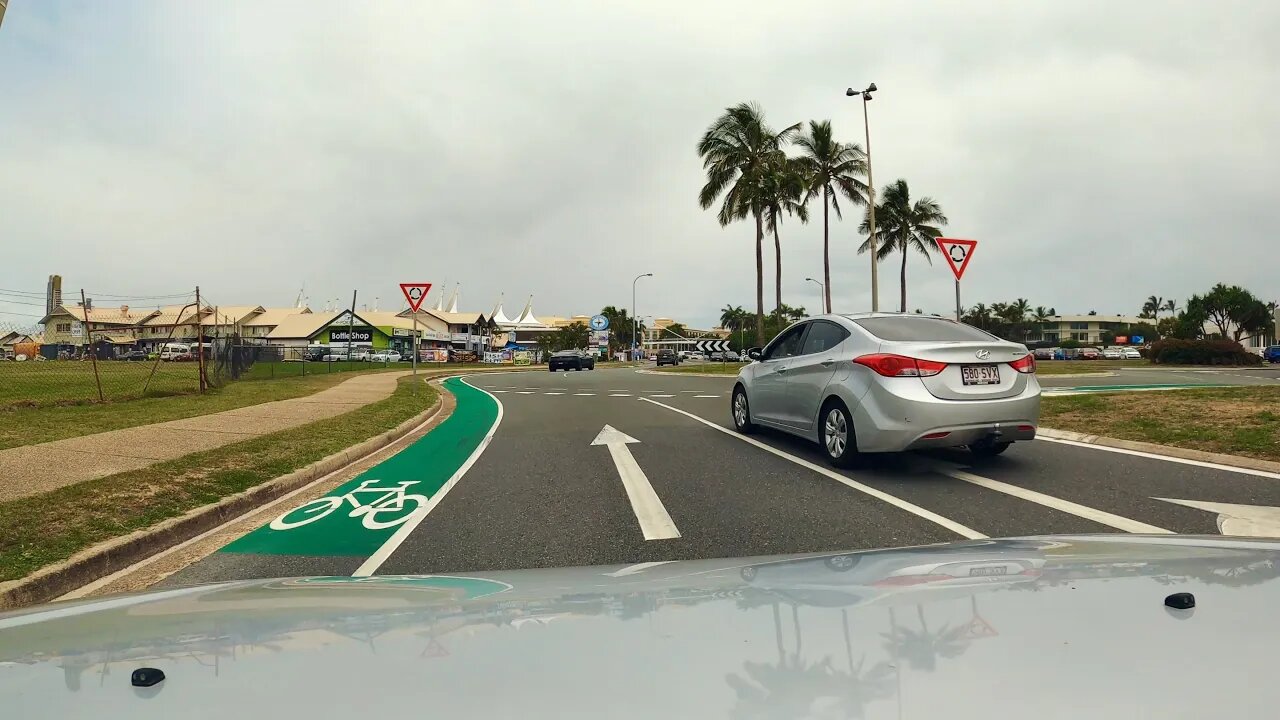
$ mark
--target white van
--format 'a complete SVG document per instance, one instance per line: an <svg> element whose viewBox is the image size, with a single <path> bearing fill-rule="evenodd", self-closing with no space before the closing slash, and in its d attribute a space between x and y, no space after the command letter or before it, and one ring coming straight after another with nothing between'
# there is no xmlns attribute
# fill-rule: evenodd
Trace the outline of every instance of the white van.
<svg viewBox="0 0 1280 720"><path fill-rule="evenodd" d="M187 344L175 343L167 343L162 346L159 354L160 360L171 361L182 355L189 355L191 351L191 347Z"/></svg>

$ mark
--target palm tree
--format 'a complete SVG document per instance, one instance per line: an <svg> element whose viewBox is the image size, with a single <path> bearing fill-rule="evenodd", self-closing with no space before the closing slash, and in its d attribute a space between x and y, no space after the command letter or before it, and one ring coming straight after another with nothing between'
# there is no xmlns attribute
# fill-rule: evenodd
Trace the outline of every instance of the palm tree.
<svg viewBox="0 0 1280 720"><path fill-rule="evenodd" d="M1047 309L1043 306L1036 306L1032 312L1035 322L1042 323L1048 320L1051 315Z"/></svg>
<svg viewBox="0 0 1280 720"><path fill-rule="evenodd" d="M927 196L911 203L908 185L904 179L899 179L883 189L882 201L876 208L877 228L877 260L883 260L896 250L902 253L900 276L901 289L900 300L900 312L906 312L907 304L906 281L906 264L908 250L917 250L931 262L929 254L938 251L934 238L941 236L941 232L937 226L947 224L948 220L937 203ZM859 253L870 250L871 240L870 236L859 249ZM869 233L869 220L864 220L859 232Z"/></svg>
<svg viewBox="0 0 1280 720"><path fill-rule="evenodd" d="M1029 301L1024 298L1017 298L1009 307L1011 317L1014 322L1023 322L1030 311Z"/></svg>
<svg viewBox="0 0 1280 720"><path fill-rule="evenodd" d="M800 218L801 222L808 222L808 213L805 204L805 183L803 170L796 159L783 157L776 157L765 177L763 192L764 213L766 228L773 234L775 242L776 274L775 284L776 294L775 312L782 307L782 275L781 248L778 228L784 214L792 214Z"/></svg>
<svg viewBox="0 0 1280 720"><path fill-rule="evenodd" d="M1168 312L1172 315L1176 314L1177 304L1175 299L1169 299L1165 301L1164 305L1161 309Z"/></svg>
<svg viewBox="0 0 1280 720"><path fill-rule="evenodd" d="M858 178L866 175L866 158L862 147L856 143L847 145L834 140L830 120L809 122L808 132L800 135L795 142L801 153L799 160L806 176L806 202L821 193L823 201L823 232L824 296L825 312L831 313L831 287L829 241L829 210L834 210L838 219L843 219L838 197L842 194L855 205L866 205L868 187Z"/></svg>
<svg viewBox="0 0 1280 720"><path fill-rule="evenodd" d="M1164 299L1154 295L1148 297L1147 301L1143 305L1141 313L1143 317L1149 316L1158 322L1158 315L1160 311L1164 310Z"/></svg>
<svg viewBox="0 0 1280 720"><path fill-rule="evenodd" d="M740 306L726 305L722 310L720 317L720 326L725 329L734 330L740 329L743 324L748 313Z"/></svg>
<svg viewBox="0 0 1280 720"><path fill-rule="evenodd" d="M977 303L970 310L969 316L979 328L983 328L989 321L991 316L991 309L982 303Z"/></svg>
<svg viewBox="0 0 1280 720"><path fill-rule="evenodd" d="M706 172L706 182L699 194L699 204L704 209L710 208L723 193L723 198L717 217L722 227L734 221L754 217L756 232L756 255L757 295L756 324L757 342L762 344L764 333L763 269L764 206L762 190L768 169L783 155L781 148L799 128L799 123L776 132L765 123L763 111L753 103L742 103L728 109L707 128L696 147Z"/></svg>

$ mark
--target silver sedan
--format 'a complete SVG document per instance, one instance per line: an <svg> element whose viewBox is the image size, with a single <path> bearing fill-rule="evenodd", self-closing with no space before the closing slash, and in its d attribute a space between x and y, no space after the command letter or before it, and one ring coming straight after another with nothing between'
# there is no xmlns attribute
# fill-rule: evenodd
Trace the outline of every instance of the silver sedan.
<svg viewBox="0 0 1280 720"><path fill-rule="evenodd" d="M731 409L735 427L746 434L760 424L819 442L834 465L849 466L858 453L889 452L926 448L966 446L978 456L1002 453L1013 441L1034 439L1039 417L1040 387L1035 376L1035 360L1025 346L1000 339L976 328L940 317L890 313L870 313L812 317L788 327L764 348L748 351L753 362L741 369L732 394Z"/></svg>

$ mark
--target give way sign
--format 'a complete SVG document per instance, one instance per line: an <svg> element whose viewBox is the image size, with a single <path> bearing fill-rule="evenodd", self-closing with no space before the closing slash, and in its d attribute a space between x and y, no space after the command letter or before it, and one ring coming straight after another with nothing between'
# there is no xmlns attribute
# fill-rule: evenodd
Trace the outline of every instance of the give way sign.
<svg viewBox="0 0 1280 720"><path fill-rule="evenodd" d="M957 281L960 280L971 258L973 252L977 245L977 241L964 239L937 237L935 241L953 272Z"/></svg>
<svg viewBox="0 0 1280 720"><path fill-rule="evenodd" d="M400 283L400 287L410 307L411 311L415 313L419 311L422 303L431 287L431 283Z"/></svg>

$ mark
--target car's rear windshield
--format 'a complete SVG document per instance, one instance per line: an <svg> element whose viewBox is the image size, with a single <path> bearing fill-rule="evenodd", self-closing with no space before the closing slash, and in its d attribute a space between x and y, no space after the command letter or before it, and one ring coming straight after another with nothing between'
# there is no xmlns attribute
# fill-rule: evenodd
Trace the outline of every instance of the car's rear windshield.
<svg viewBox="0 0 1280 720"><path fill-rule="evenodd" d="M562 351L558 351L553 355L558 356L574 356L579 353L575 350L564 350Z"/></svg>
<svg viewBox="0 0 1280 720"><path fill-rule="evenodd" d="M850 318L855 323L879 339L890 341L922 341L945 342L990 341L997 338L985 332L965 324L929 317L869 317L865 318Z"/></svg>

